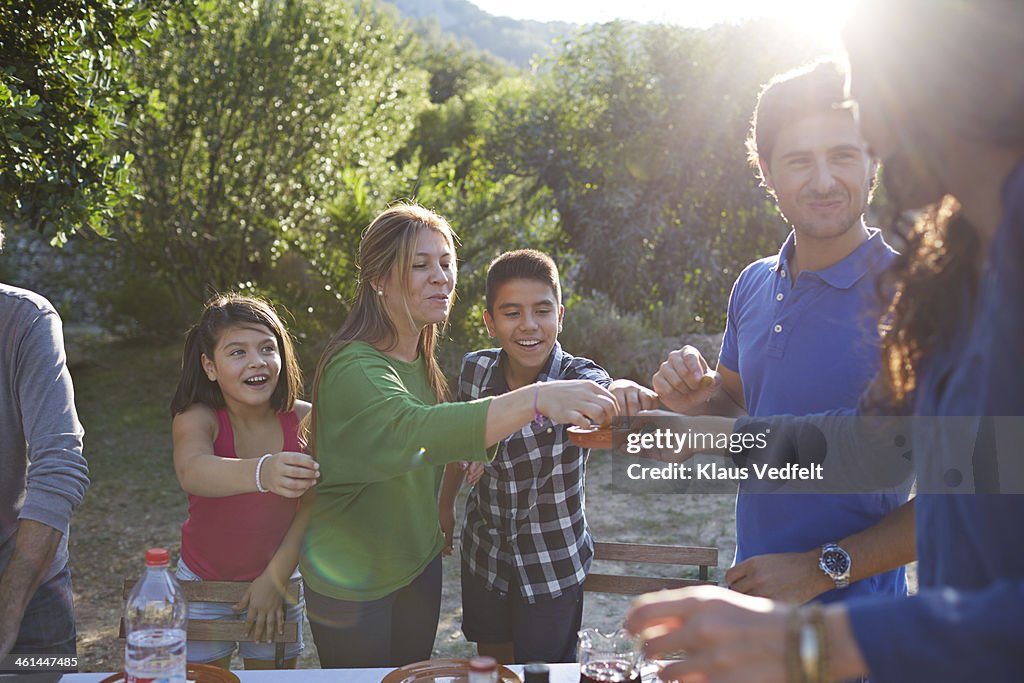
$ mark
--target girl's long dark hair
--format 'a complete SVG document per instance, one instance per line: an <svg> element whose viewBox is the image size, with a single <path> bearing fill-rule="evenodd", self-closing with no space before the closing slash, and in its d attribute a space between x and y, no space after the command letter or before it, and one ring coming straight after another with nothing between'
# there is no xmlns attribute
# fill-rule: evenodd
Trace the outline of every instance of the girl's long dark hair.
<svg viewBox="0 0 1024 683"><path fill-rule="evenodd" d="M170 406L172 418L197 402L213 408L225 407L225 401L218 383L209 379L203 369L202 356L212 359L220 336L226 328L242 325L260 325L270 330L276 339L281 358L281 369L277 385L271 396L271 407L277 412L291 411L301 391L302 378L291 337L272 306L262 299L229 293L214 296L207 302L200 320L187 331L185 339L180 379Z"/></svg>

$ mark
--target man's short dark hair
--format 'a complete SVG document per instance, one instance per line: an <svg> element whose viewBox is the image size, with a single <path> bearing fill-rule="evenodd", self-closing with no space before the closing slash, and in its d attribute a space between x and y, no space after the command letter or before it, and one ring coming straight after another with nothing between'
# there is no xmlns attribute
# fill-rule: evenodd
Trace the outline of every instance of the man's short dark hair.
<svg viewBox="0 0 1024 683"><path fill-rule="evenodd" d="M493 313L493 307L499 287L509 281L519 279L535 280L551 287L555 295L556 303L561 303L560 281L557 266L550 257L542 252L531 249L522 249L503 253L495 258L490 264L487 275L485 289L486 311Z"/></svg>
<svg viewBox="0 0 1024 683"><path fill-rule="evenodd" d="M830 60L821 60L775 76L761 90L751 122L750 132L746 141L748 159L763 182L764 176L758 160L763 160L767 169L780 129L793 121L807 116L830 112L842 107L845 97L845 85L846 75L844 66L838 62Z"/></svg>

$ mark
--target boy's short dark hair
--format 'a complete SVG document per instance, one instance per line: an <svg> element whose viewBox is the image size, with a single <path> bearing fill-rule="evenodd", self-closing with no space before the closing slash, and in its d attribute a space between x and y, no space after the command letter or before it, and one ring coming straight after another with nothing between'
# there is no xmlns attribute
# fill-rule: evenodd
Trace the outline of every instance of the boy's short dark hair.
<svg viewBox="0 0 1024 683"><path fill-rule="evenodd" d="M503 253L494 259L490 264L487 275L485 289L486 310L492 313L498 289L507 282L516 279L526 279L538 281L551 287L555 295L556 303L561 303L561 293L558 269L553 260L542 252L531 249L521 249Z"/></svg>
<svg viewBox="0 0 1024 683"><path fill-rule="evenodd" d="M830 60L821 60L775 76L761 90L751 122L750 132L746 141L749 161L763 182L763 173L759 164L760 158L769 163L779 131L786 125L797 119L811 115L825 113L841 108L845 98L845 68L838 62Z"/></svg>

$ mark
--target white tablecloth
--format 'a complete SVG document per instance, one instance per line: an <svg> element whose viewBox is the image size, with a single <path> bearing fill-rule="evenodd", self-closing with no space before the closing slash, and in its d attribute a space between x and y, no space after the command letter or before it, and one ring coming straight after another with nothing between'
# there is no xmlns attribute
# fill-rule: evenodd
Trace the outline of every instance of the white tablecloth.
<svg viewBox="0 0 1024 683"><path fill-rule="evenodd" d="M312 683L379 683L391 669L308 669L265 671L234 671L242 683L272 683L276 681ZM551 683L579 683L579 666L575 664L552 664L551 669ZM81 673L63 675L60 683L99 683L111 673ZM524 668L518 664L509 667L522 677Z"/></svg>

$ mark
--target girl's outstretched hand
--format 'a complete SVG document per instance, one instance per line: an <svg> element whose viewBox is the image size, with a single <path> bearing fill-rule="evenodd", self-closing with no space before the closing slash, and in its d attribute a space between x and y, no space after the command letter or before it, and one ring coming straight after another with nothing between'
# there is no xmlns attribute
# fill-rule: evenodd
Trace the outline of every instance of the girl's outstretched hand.
<svg viewBox="0 0 1024 683"><path fill-rule="evenodd" d="M260 479L263 486L269 491L288 498L298 498L314 485L319 477L319 464L308 454L298 452L282 451L265 460L260 473Z"/></svg>
<svg viewBox="0 0 1024 683"><path fill-rule="evenodd" d="M590 380L558 380L541 384L537 390L537 407L542 414L557 423L572 424L582 427L587 427L593 424L603 425L610 424L612 419L620 411L616 398L609 390Z"/></svg>

